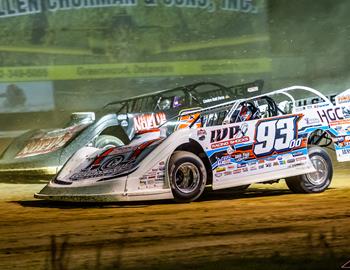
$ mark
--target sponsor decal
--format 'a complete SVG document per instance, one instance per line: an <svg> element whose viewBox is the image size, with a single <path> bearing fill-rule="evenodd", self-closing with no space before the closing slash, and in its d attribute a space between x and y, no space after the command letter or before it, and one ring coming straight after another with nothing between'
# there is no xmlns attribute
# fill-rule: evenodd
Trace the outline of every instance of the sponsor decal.
<svg viewBox="0 0 350 270"><path fill-rule="evenodd" d="M241 169L236 169L238 170L234 170L233 173L233 174L237 174L241 173Z"/></svg>
<svg viewBox="0 0 350 270"><path fill-rule="evenodd" d="M292 155L294 157L300 156L305 154L301 151L296 151L298 152L293 152Z"/></svg>
<svg viewBox="0 0 350 270"><path fill-rule="evenodd" d="M226 168L224 167L217 167L216 170L216 172L221 172L226 171Z"/></svg>
<svg viewBox="0 0 350 270"><path fill-rule="evenodd" d="M293 163L297 160L293 158L292 159L288 159L287 162L288 163Z"/></svg>
<svg viewBox="0 0 350 270"><path fill-rule="evenodd" d="M302 161L307 159L307 157L303 156L305 157L298 157L294 160L298 161Z"/></svg>
<svg viewBox="0 0 350 270"><path fill-rule="evenodd" d="M196 121L195 126L198 128L202 127L201 126L201 122L199 120L200 113L195 113L193 114L189 114L180 116L179 119L179 123L180 123L177 127L177 129L181 129L189 127L195 121ZM184 111L182 112L184 113L189 110L191 109ZM196 120L197 119L197 122Z"/></svg>
<svg viewBox="0 0 350 270"><path fill-rule="evenodd" d="M227 140L228 141L219 142L211 144L211 148L214 149L220 148L223 147L237 144L242 143L248 142L250 140L248 136L243 136L245 137L235 139Z"/></svg>
<svg viewBox="0 0 350 270"><path fill-rule="evenodd" d="M300 118L304 115L300 114L298 115L285 116L277 118L260 120L256 125L255 137L254 138L255 143L253 148L253 152L257 158L258 157L268 156L274 153L281 153L301 146L302 140L297 137L298 126L297 124ZM271 161L272 156L268 159Z"/></svg>
<svg viewBox="0 0 350 270"><path fill-rule="evenodd" d="M198 139L202 141L205 140L205 139L207 135L207 133L205 129L198 129L197 131L197 135Z"/></svg>
<svg viewBox="0 0 350 270"><path fill-rule="evenodd" d="M329 123L334 121L343 120L344 118L342 115L342 113L341 108L337 107L338 108L332 108L320 110L317 111L320 121Z"/></svg>
<svg viewBox="0 0 350 270"><path fill-rule="evenodd" d="M16 155L16 158L22 158L39 155L49 153L60 149L66 145L75 135L86 127L86 125L76 125L78 126L69 127L65 129L56 130L44 133L44 132L33 136L28 142L24 148Z"/></svg>
<svg viewBox="0 0 350 270"><path fill-rule="evenodd" d="M255 160L251 160L253 161L248 161L249 166L256 165L257 163L257 161Z"/></svg>
<svg viewBox="0 0 350 270"><path fill-rule="evenodd" d="M231 164L231 157L229 156L224 156L220 158L217 158L217 162L218 166L229 164Z"/></svg>
<svg viewBox="0 0 350 270"><path fill-rule="evenodd" d="M350 103L350 95L342 95L344 96L339 96L336 98L337 102L339 105L342 104L346 103Z"/></svg>
<svg viewBox="0 0 350 270"><path fill-rule="evenodd" d="M245 160L249 158L250 154L249 152L243 152L245 153L241 153L234 155L234 159L237 161L240 161Z"/></svg>
<svg viewBox="0 0 350 270"><path fill-rule="evenodd" d="M134 165L132 161L130 161L130 162L122 164L114 168L109 169L105 170L94 169L92 170L84 170L78 173L73 174L70 178L70 180L74 181L82 179L96 178L99 177L107 176L116 175L124 171L128 171L134 167Z"/></svg>
<svg viewBox="0 0 350 270"><path fill-rule="evenodd" d="M219 173L215 173L215 176L219 178L220 176L221 178L222 174L220 171Z"/></svg>
<svg viewBox="0 0 350 270"><path fill-rule="evenodd" d="M320 123L320 119L318 118L311 118L305 117L307 118L304 118L307 125L321 124Z"/></svg>
<svg viewBox="0 0 350 270"><path fill-rule="evenodd" d="M245 123L240 126L236 125L228 127L226 127L214 130L211 131L211 137L210 141L211 143L218 142L222 141L227 140L235 139L244 137L247 131L248 127L249 126Z"/></svg>
<svg viewBox="0 0 350 270"><path fill-rule="evenodd" d="M350 118L350 108L346 107L342 107L342 111L344 118Z"/></svg>
<svg viewBox="0 0 350 270"><path fill-rule="evenodd" d="M349 155L350 153L350 149L342 149L341 151L342 155Z"/></svg>
<svg viewBox="0 0 350 270"><path fill-rule="evenodd" d="M249 168L251 169L249 170L253 171L257 170L257 167L255 166L253 166Z"/></svg>
<svg viewBox="0 0 350 270"><path fill-rule="evenodd" d="M262 164L257 167L260 169L264 169L265 165L263 164Z"/></svg>
<svg viewBox="0 0 350 270"><path fill-rule="evenodd" d="M272 163L267 163L264 165L268 168L272 167Z"/></svg>
<svg viewBox="0 0 350 270"><path fill-rule="evenodd" d="M125 114L119 114L117 117L118 120L121 121L123 120L127 120L127 115Z"/></svg>
<svg viewBox="0 0 350 270"><path fill-rule="evenodd" d="M273 166L279 166L280 165L278 161L274 162L273 161Z"/></svg>
<svg viewBox="0 0 350 270"><path fill-rule="evenodd" d="M127 127L129 124L127 120L123 120L122 122L121 120L121 126L123 127Z"/></svg>
<svg viewBox="0 0 350 270"><path fill-rule="evenodd" d="M247 88L247 90L250 94L251 93L255 92L259 90L258 86L253 86L255 87L251 87Z"/></svg>
<svg viewBox="0 0 350 270"><path fill-rule="evenodd" d="M203 100L204 105L205 103L209 103L218 101L223 100L230 98L231 97L227 95L225 96L220 96L204 99ZM249 90L248 91L249 93Z"/></svg>
<svg viewBox="0 0 350 270"><path fill-rule="evenodd" d="M248 168L242 168L242 172L248 172Z"/></svg>
<svg viewBox="0 0 350 270"><path fill-rule="evenodd" d="M224 172L224 174L225 176L230 175L232 175L232 171L228 171Z"/></svg>
<svg viewBox="0 0 350 270"><path fill-rule="evenodd" d="M239 163L238 165L237 163L237 168L242 168L247 166L247 164L245 163Z"/></svg>
<svg viewBox="0 0 350 270"><path fill-rule="evenodd" d="M281 165L285 165L286 163L286 161L284 160L280 160L279 163Z"/></svg>
<svg viewBox="0 0 350 270"><path fill-rule="evenodd" d="M235 169L235 166L234 165L230 165L229 164L228 169Z"/></svg>
<svg viewBox="0 0 350 270"><path fill-rule="evenodd" d="M146 130L150 129L155 128L166 122L166 116L164 112L160 112L156 113L146 114L135 115L134 118L134 123L135 131Z"/></svg>

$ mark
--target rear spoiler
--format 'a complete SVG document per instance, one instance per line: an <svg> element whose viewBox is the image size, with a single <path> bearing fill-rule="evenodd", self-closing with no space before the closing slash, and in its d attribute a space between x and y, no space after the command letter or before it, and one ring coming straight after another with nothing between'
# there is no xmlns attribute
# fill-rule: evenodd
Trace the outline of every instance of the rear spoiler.
<svg viewBox="0 0 350 270"><path fill-rule="evenodd" d="M235 99L242 98L246 98L261 95L264 83L264 81L262 80L256 80L256 81L238 85L232 86L228 88L232 91L233 91L233 94L235 94L237 98Z"/></svg>

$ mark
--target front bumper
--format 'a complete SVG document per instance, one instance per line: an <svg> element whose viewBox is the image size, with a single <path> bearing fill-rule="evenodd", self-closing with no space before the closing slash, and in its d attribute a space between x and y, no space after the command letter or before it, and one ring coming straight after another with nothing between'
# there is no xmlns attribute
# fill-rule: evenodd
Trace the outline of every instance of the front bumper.
<svg viewBox="0 0 350 270"><path fill-rule="evenodd" d="M111 202L134 201L159 200L166 199L174 199L170 189L157 188L148 190L143 190L127 191L127 176L111 180L98 182L85 181L81 182L74 182L70 185L64 185L51 182L47 185L38 193L34 194L35 198L53 201L80 202Z"/></svg>

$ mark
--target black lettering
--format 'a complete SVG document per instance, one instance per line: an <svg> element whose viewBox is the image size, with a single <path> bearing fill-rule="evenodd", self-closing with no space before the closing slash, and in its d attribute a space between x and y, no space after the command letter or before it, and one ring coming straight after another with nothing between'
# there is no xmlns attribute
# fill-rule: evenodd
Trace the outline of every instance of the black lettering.
<svg viewBox="0 0 350 270"><path fill-rule="evenodd" d="M323 110L322 109L322 113L319 111L317 111L318 114L321 121L324 121L324 118L327 122L328 124L329 122L326 112Z"/></svg>
<svg viewBox="0 0 350 270"><path fill-rule="evenodd" d="M336 116L332 108L328 109L327 110L327 114L329 118L331 121L335 121L336 120Z"/></svg>
<svg viewBox="0 0 350 270"><path fill-rule="evenodd" d="M335 105L335 101L336 95L331 95L329 98L333 105L334 103Z"/></svg>
<svg viewBox="0 0 350 270"><path fill-rule="evenodd" d="M228 133L228 129L226 128L221 129L212 131L211 132L211 143L214 142L223 141L221 140L225 139Z"/></svg>
<svg viewBox="0 0 350 270"><path fill-rule="evenodd" d="M185 4L184 1L185 0L175 0L175 4L178 6L183 6Z"/></svg>
<svg viewBox="0 0 350 270"><path fill-rule="evenodd" d="M319 100L318 98L314 98L311 100L311 104L316 104L320 101Z"/></svg>
<svg viewBox="0 0 350 270"><path fill-rule="evenodd" d="M235 126L231 126L229 129L230 133L229 131L229 139L231 139L239 132L240 128L241 127Z"/></svg>
<svg viewBox="0 0 350 270"><path fill-rule="evenodd" d="M343 115L342 117L340 113L339 115L339 111L341 111L341 108L337 107L339 108L335 108L335 111L334 109L336 117L340 120L344 119Z"/></svg>

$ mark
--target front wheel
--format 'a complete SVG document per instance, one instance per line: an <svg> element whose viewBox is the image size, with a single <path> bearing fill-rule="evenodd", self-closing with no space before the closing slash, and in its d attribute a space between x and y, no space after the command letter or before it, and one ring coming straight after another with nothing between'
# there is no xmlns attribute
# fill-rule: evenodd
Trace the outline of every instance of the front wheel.
<svg viewBox="0 0 350 270"><path fill-rule="evenodd" d="M94 143L94 146L97 148L104 149L108 149L114 147L123 146L124 144L120 139L114 136L108 135L99 135L96 139Z"/></svg>
<svg viewBox="0 0 350 270"><path fill-rule="evenodd" d="M319 147L313 147L309 149L309 156L312 163L316 170L316 172L306 174L292 177L286 179L286 183L290 190L295 193L318 193L322 192L328 188L331 182L333 174L333 170L332 163L331 159L328 154L325 150Z"/></svg>
<svg viewBox="0 0 350 270"><path fill-rule="evenodd" d="M194 154L190 152L184 151L176 151L171 157L169 163L169 176L171 189L175 200L179 202L190 202L196 200L203 192L206 184L207 178L207 174L205 166L200 158Z"/></svg>

